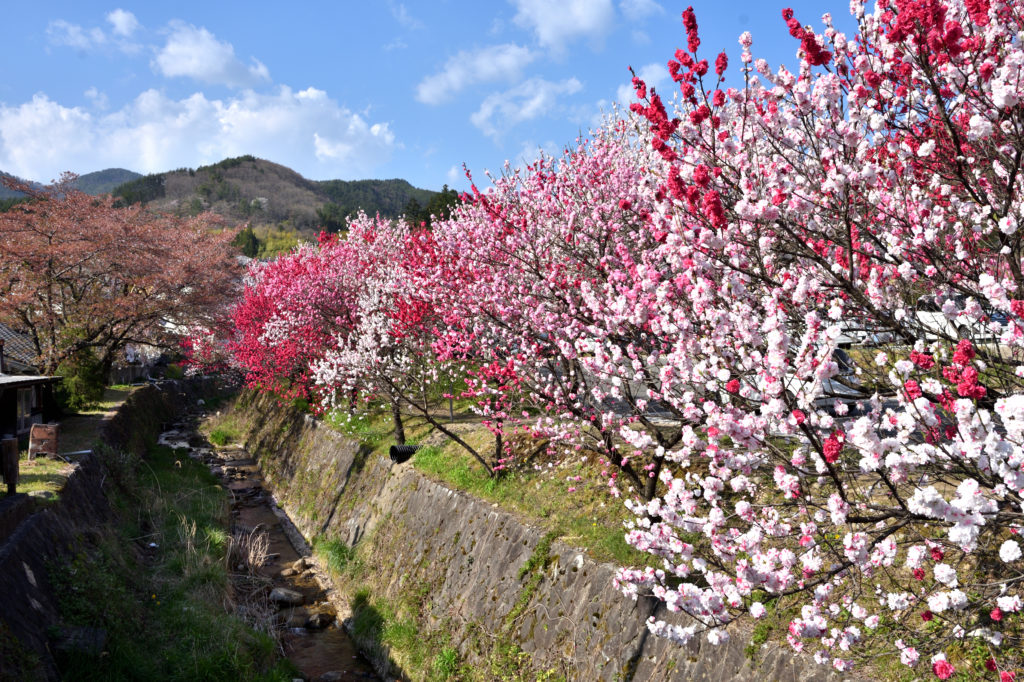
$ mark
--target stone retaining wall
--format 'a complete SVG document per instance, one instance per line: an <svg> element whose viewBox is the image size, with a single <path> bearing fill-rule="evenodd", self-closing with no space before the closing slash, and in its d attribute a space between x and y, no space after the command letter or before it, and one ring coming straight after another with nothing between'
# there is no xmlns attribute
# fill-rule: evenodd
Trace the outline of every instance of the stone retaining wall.
<svg viewBox="0 0 1024 682"><path fill-rule="evenodd" d="M762 646L755 665L745 653L749 637L738 629L727 644L715 647L700 639L683 648L649 634L644 622L662 607L652 600L628 601L612 587L613 565L596 561L503 510L431 480L407 464L396 465L310 419L281 408L271 399L245 396L239 408L252 425L245 446L257 457L274 496L309 540L317 536L343 539L349 546L362 541L366 564L373 566L373 588L396 602L409 589L428 595L428 620L450 631L464 661L482 666L480 641L501 639L519 645L535 672L554 671L571 680L840 680L835 672L773 645ZM537 553L534 572L520 570Z"/></svg>

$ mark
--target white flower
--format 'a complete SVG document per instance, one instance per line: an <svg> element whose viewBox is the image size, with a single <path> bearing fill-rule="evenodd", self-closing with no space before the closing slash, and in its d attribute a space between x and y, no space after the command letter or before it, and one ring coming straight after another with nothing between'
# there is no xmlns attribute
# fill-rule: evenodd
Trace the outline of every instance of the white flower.
<svg viewBox="0 0 1024 682"><path fill-rule="evenodd" d="M1017 222L1013 216L1005 216L999 220L999 227L1002 232L1008 235L1011 235L1015 233L1017 229Z"/></svg>
<svg viewBox="0 0 1024 682"><path fill-rule="evenodd" d="M941 613L945 611L949 608L950 602L949 595L945 592L939 592L929 596L927 600L928 606L930 610L936 613Z"/></svg>
<svg viewBox="0 0 1024 682"><path fill-rule="evenodd" d="M754 618L760 618L764 616L766 612L764 605L760 602L755 602L750 605L749 612Z"/></svg>
<svg viewBox="0 0 1024 682"><path fill-rule="evenodd" d="M715 628L707 632L707 639L710 644L717 645L726 642L729 638L729 633L721 628Z"/></svg>
<svg viewBox="0 0 1024 682"><path fill-rule="evenodd" d="M952 567L944 563L939 563L934 568L934 576L937 581L951 587L955 587L957 583L957 573Z"/></svg>
<svg viewBox="0 0 1024 682"><path fill-rule="evenodd" d="M989 120L980 114L975 114L969 121L968 139L974 141L988 137L993 134L993 125Z"/></svg>
<svg viewBox="0 0 1024 682"><path fill-rule="evenodd" d="M1017 542L1013 540L1007 540L1000 546L999 555L1002 561L1009 563L1017 560L1021 558L1022 554L1021 548Z"/></svg>
<svg viewBox="0 0 1024 682"><path fill-rule="evenodd" d="M936 147L935 141L929 138L925 143L921 144L919 148L917 153L919 157L926 157L931 155L934 151Z"/></svg>

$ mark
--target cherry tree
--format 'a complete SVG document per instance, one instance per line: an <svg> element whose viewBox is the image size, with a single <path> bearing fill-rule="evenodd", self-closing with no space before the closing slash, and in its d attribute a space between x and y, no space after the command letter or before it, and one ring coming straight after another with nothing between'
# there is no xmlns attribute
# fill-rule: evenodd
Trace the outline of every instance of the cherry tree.
<svg viewBox="0 0 1024 682"><path fill-rule="evenodd" d="M502 373L489 366L469 366L466 339L457 325L447 326L424 287L431 281L450 292L451 283L424 275L444 269L436 251L433 235L428 230L411 228L405 220L390 221L361 214L350 222L345 236L340 242L351 256L346 266L358 272L358 287L353 287L354 311L351 325L310 365L321 401L336 406L338 397L358 393L367 398L383 399L390 405L397 443L404 445L403 410L416 414L466 449L490 474L501 465L502 429L491 423L496 445L491 457L475 448L438 418L430 397L460 381L464 375L470 376L468 395L487 395L489 383ZM337 257L337 250L325 250L325 258ZM482 400L488 405L494 406L494 400Z"/></svg>
<svg viewBox="0 0 1024 682"><path fill-rule="evenodd" d="M649 395L658 368L652 359L665 349L644 319L619 319L609 327L605 298L619 294L626 272L642 273L652 266L645 257L657 244L658 236L645 227L655 202L645 190L645 169L661 158L640 146L626 122L610 118L606 127L557 158L543 157L523 169L507 169L486 193L473 186L472 195L445 221L433 225L439 251L450 268L434 274L451 286L432 287L442 297L436 303L449 320L458 321L474 340L475 353L517 377L506 385L519 395L506 406L504 425L522 429L534 436L598 451L610 465L609 481L615 491L619 474L647 498L654 494L661 457L642 457L618 437L619 429L634 419L646 424L664 448L673 446L680 437L679 429L653 428L654 406L669 417L681 417L674 406ZM595 348L631 360L639 370L626 379L603 371L593 360ZM621 301L608 303L621 309Z"/></svg>
<svg viewBox="0 0 1024 682"><path fill-rule="evenodd" d="M495 178L429 231L360 216L344 238L310 246L253 274L255 284L236 316L245 335L240 359L262 386L283 380L331 403L354 392L390 401L399 427L402 408L432 420L427 387L463 381L496 438L493 459L472 451L489 471L507 464L501 445L515 431L599 450L607 459L612 492L626 492L636 517L626 536L630 544L659 558L660 567L621 570L616 582L628 596L652 596L686 617L676 622L651 619L651 631L684 642L699 634L721 643L735 619L788 613L789 644L842 671L883 654L946 678L972 664L1006 676L1020 666L1024 436L1024 296L1021 263L1019 176L1024 151L1022 9L1016 1L883 0L873 12L852 0L857 35L845 36L825 14L821 33L781 12L801 59L796 74L754 58L751 35L741 35L738 65L722 53L705 60L693 9L683 12L686 43L667 64L679 92L668 100L635 77L636 103L575 148ZM842 374L836 348L852 326L864 328L885 345L858 350L855 375ZM968 657L981 646L990 652L982 662ZM922 300L942 311L923 314Z"/></svg>
<svg viewBox="0 0 1024 682"><path fill-rule="evenodd" d="M110 197L91 197L69 186L75 176L65 175L57 185L41 188L6 179L5 183L30 198L0 214L0 321L26 334L33 346L40 371L51 375L61 364L83 351L93 351L107 370L128 343L174 347L180 332L192 325L207 323L221 313L235 295L242 270L234 261L230 230L212 231L219 224L209 213L188 219L150 213L138 207L118 208Z"/></svg>

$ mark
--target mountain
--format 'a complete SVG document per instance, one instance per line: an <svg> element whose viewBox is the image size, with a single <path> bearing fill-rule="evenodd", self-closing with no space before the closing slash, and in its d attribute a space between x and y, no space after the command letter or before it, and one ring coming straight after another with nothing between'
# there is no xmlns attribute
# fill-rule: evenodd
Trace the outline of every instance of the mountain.
<svg viewBox="0 0 1024 682"><path fill-rule="evenodd" d="M284 166L251 156L241 156L194 169L182 169L139 177L123 184L113 190L113 194L129 204L141 202L156 210L186 215L194 215L206 210L213 211L233 223L247 222L253 225L310 233L320 227L337 230L344 224L344 218L363 210L372 215L376 213L388 218L400 215L412 199L425 205L437 192L416 188L404 180L313 181Z"/></svg>
<svg viewBox="0 0 1024 682"><path fill-rule="evenodd" d="M71 185L75 188L92 196L110 193L117 187L132 180L142 177L140 173L120 168L112 168L80 175Z"/></svg>
<svg viewBox="0 0 1024 682"><path fill-rule="evenodd" d="M0 200L13 199L26 196L22 193L11 189L1 182L0 183ZM28 182L17 176L1 171L0 172L0 177L11 178L24 182Z"/></svg>
<svg viewBox="0 0 1024 682"><path fill-rule="evenodd" d="M341 207L345 215L355 213L362 209L372 215L378 212L385 217L396 217L403 213L411 199L425 205L436 192L417 188L401 178L390 180L365 180L353 181L331 180L317 182L324 194L335 204Z"/></svg>
<svg viewBox="0 0 1024 682"><path fill-rule="evenodd" d="M107 194L120 185L137 178L142 177L141 174L129 170L118 168L112 168L85 174L80 176L72 183L72 187L91 195ZM22 193L10 189L0 183L0 200L22 197ZM36 187L43 187L41 183L29 181L25 181L10 174L0 171L0 176L14 177Z"/></svg>

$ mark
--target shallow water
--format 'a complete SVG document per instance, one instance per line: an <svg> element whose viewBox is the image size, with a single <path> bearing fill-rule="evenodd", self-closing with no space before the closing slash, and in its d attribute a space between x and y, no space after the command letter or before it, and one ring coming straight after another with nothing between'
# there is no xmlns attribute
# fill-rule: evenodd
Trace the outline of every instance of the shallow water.
<svg viewBox="0 0 1024 682"><path fill-rule="evenodd" d="M314 680L331 672L330 680L380 680L367 660L360 655L354 644L336 619L330 618L334 611L316 577L308 570L289 576L280 576L283 570L291 567L302 555L290 542L279 517L272 507L272 500L265 488L265 483L252 456L239 447L202 451L202 458L232 494L232 534L247 533L256 528L268 534L270 560L258 571L273 582L273 586L292 590L303 595L303 605L279 608L276 623L281 629L280 640L287 658L293 662L307 680ZM301 626L314 613L324 613L331 622L326 628L312 628Z"/></svg>

